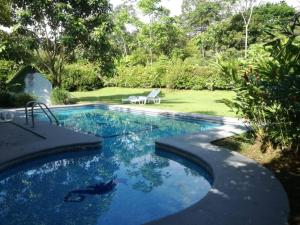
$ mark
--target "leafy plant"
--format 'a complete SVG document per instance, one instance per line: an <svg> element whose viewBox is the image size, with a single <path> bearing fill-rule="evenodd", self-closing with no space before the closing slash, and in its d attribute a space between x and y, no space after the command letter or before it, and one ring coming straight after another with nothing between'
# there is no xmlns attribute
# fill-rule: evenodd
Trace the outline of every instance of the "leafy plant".
<svg viewBox="0 0 300 225"><path fill-rule="evenodd" d="M98 89L103 87L103 81L100 74L99 69L98 67L91 63L83 61L82 61L75 63L66 65L64 69L64 75L62 81L62 88L67 90L70 91L80 91L93 90Z"/></svg>
<svg viewBox="0 0 300 225"><path fill-rule="evenodd" d="M0 107L23 107L25 106L27 102L32 101L36 99L35 97L29 94L25 93L20 93L4 92L0 92Z"/></svg>
<svg viewBox="0 0 300 225"><path fill-rule="evenodd" d="M12 107L12 106L13 100L12 102L12 97L8 92L0 91L0 107Z"/></svg>
<svg viewBox="0 0 300 225"><path fill-rule="evenodd" d="M55 1L45 1L41 0L33 2L28 0L12 0L12 15L14 15L14 22L18 25L14 26L26 32L31 33L38 39L36 41L37 45L34 49L36 54L36 62L41 69L51 77L54 86L61 86L64 67L67 61L74 58L74 53L77 48L81 48L84 53L84 57L94 62L99 61L99 67L108 72L111 66L112 58L112 47L110 43L108 34L111 33L113 26L110 15L111 7L107 0L78 1L65 1L61 0Z"/></svg>
<svg viewBox="0 0 300 225"><path fill-rule="evenodd" d="M5 92L3 91L7 91L9 87L8 82L12 77L16 71L17 67L16 63L15 63L12 61L4 60L0 60L0 91Z"/></svg>
<svg viewBox="0 0 300 225"><path fill-rule="evenodd" d="M64 89L56 88L55 88L52 90L51 99L52 104L70 104L75 103L70 93Z"/></svg>
<svg viewBox="0 0 300 225"><path fill-rule="evenodd" d="M187 58L183 60L177 58L169 59L165 57L160 57L159 59L151 64L141 65L142 64L134 65L128 64L128 62L121 61L117 67L117 76L110 79L105 79L105 86L133 87L150 88L157 87L165 87L173 89L191 89L195 90L212 89L230 89L228 76L223 75L210 66L202 66L193 58Z"/></svg>
<svg viewBox="0 0 300 225"><path fill-rule="evenodd" d="M16 94L11 94L12 104L15 107L25 107L26 103L30 102L28 101L33 101L37 98L35 96L25 93L14 93Z"/></svg>
<svg viewBox="0 0 300 225"><path fill-rule="evenodd" d="M271 146L275 148L278 147L282 149L289 149L299 153L300 147L300 31L300 24L299 17L299 13L288 26L277 29L269 34L272 41L265 45L265 49L269 52L267 56L260 60L252 59L248 61L248 65L244 71L241 78L237 82L235 90L236 94L235 100L226 102L238 113L241 114L244 118L248 119L256 134L261 140L265 147Z"/></svg>

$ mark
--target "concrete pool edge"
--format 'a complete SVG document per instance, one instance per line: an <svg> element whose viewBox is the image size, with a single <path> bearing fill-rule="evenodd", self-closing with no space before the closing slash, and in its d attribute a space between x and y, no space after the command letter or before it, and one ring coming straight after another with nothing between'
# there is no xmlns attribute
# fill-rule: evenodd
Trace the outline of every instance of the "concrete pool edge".
<svg viewBox="0 0 300 225"><path fill-rule="evenodd" d="M195 204L188 208L172 215L147 223L150 225L198 225L202 224L225 225L284 225L288 223L289 209L289 204L287 195L281 184L275 177L272 172L252 160L245 157L240 154L211 144L212 141L241 133L246 131L245 127L226 124L220 127L196 134L172 138L165 138L156 141L156 147L160 149L178 154L195 162L200 161L201 166L209 165L214 181L212 188L205 197ZM201 164L202 160L206 164Z"/></svg>
<svg viewBox="0 0 300 225"><path fill-rule="evenodd" d="M37 140L26 142L27 141L23 138L22 144L17 143L0 146L1 153L0 160L0 172L11 168L25 162L39 158L60 153L82 151L91 149L100 148L103 140L101 138L86 134L77 132L45 122L37 122L36 127L34 128L25 125L23 119L17 119L12 122L6 122L6 124L10 124L14 127L8 139L14 140L15 135L29 134L38 138ZM0 131L4 127L0 127Z"/></svg>
<svg viewBox="0 0 300 225"><path fill-rule="evenodd" d="M126 112L139 112L147 114L163 115L168 116L180 116L187 117L195 119L205 120L215 122L227 124L244 125L244 124L239 118L222 116L215 116L197 113L188 113L169 110L164 109L150 108L143 108L132 105L128 106L128 105L117 104L95 103L78 103L80 104L60 105L52 105L48 108L54 109L80 107L93 106L97 107L98 106L107 107L107 109L111 109ZM0 112L18 112L26 110L23 108L11 108L9 109L0 109Z"/></svg>

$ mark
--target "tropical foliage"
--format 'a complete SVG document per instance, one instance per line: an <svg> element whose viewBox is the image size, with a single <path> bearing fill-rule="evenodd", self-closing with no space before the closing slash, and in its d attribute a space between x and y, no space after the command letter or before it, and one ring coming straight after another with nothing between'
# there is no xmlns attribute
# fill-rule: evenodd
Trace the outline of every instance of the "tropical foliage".
<svg viewBox="0 0 300 225"><path fill-rule="evenodd" d="M279 29L273 30L273 33L269 33L271 41L264 45L264 49L261 49L260 55L253 55L252 59L246 62L247 65L244 67L242 76L238 78L239 73L232 73L235 77L236 89L235 87L236 96L235 100L227 103L233 107L236 111L249 121L256 134L262 141L265 147L273 147L283 149L291 149L298 153L300 149L300 19L300 15L296 15L291 23L286 27Z"/></svg>
<svg viewBox="0 0 300 225"><path fill-rule="evenodd" d="M56 88L52 90L51 97L51 102L54 104L70 104L75 102L73 101L71 96L69 92L64 89L58 88Z"/></svg>

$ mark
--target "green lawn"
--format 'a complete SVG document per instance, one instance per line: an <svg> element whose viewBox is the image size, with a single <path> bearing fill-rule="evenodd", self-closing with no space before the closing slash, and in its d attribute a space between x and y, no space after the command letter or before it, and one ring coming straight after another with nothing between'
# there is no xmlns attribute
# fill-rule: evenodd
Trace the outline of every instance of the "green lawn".
<svg viewBox="0 0 300 225"><path fill-rule="evenodd" d="M162 100L161 104L133 105L140 107L154 108L171 110L181 112L198 113L203 114L223 116L236 116L227 106L219 101L225 98L228 99L233 99L234 93L230 91L210 91L206 90L202 91L186 90L176 90L162 89L161 96ZM141 95L147 95L152 89L130 88L120 88L112 87L110 88L104 88L96 91L86 92L73 92L72 95L76 98L78 102L82 103L93 102L103 102L113 104L121 104L121 99L132 95L136 96Z"/></svg>

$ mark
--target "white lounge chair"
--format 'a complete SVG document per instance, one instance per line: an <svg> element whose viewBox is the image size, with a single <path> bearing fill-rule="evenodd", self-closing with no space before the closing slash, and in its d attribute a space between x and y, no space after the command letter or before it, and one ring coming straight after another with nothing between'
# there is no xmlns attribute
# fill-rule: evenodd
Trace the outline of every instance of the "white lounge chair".
<svg viewBox="0 0 300 225"><path fill-rule="evenodd" d="M136 103L141 104L146 104L146 97L140 96L129 96L128 98L124 99L122 99L122 103L125 104L123 103L138 104Z"/></svg>
<svg viewBox="0 0 300 225"><path fill-rule="evenodd" d="M130 96L126 99L122 99L122 103L131 103L131 104L135 103L143 104L150 103L151 101L156 104L160 104L161 99L158 96L160 92L160 89L154 89L146 96Z"/></svg>
<svg viewBox="0 0 300 225"><path fill-rule="evenodd" d="M139 98L136 96L129 96L128 98L124 99L122 99L122 103L132 103Z"/></svg>
<svg viewBox="0 0 300 225"><path fill-rule="evenodd" d="M160 104L161 99L160 99L159 95L161 91L160 89L154 89L148 94L150 95L146 96L146 103L150 103L151 101L155 104Z"/></svg>

